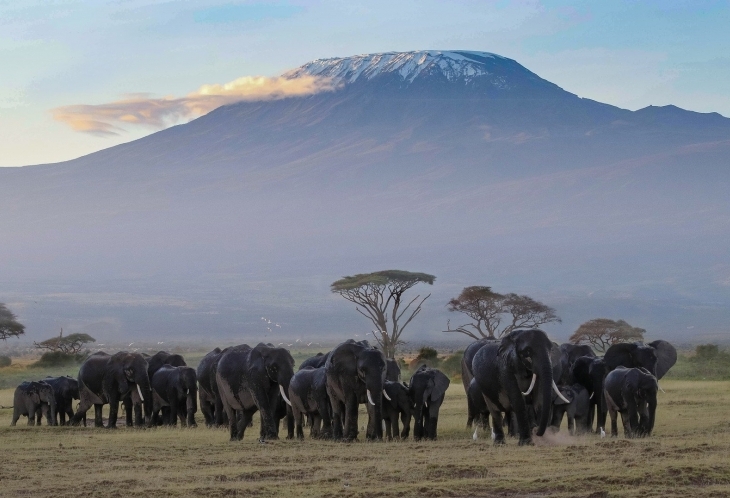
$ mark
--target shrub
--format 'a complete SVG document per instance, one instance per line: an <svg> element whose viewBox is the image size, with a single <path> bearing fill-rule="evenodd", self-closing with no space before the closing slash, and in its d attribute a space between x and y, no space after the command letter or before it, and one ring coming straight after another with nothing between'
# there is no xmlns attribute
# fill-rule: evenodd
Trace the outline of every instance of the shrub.
<svg viewBox="0 0 730 498"><path fill-rule="evenodd" d="M31 365L34 368L56 367L61 366L68 366L81 363L87 356L83 354L66 354L59 351L54 352L48 352L43 354L39 360Z"/></svg>
<svg viewBox="0 0 730 498"><path fill-rule="evenodd" d="M448 376L452 379L456 377L461 375L461 362L463 357L464 351L459 351L449 356L441 362L441 370Z"/></svg>
<svg viewBox="0 0 730 498"><path fill-rule="evenodd" d="M0 367L7 367L11 365L12 363L12 359L8 356L3 355L1 356L0 357Z"/></svg>

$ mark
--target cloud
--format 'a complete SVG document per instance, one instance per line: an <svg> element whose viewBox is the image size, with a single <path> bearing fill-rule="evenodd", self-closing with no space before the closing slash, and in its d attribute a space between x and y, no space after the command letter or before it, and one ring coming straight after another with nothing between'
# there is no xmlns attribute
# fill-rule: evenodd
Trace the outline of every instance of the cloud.
<svg viewBox="0 0 730 498"><path fill-rule="evenodd" d="M198 90L183 97L172 97L152 98L145 94L135 94L110 103L93 105L81 104L59 107L51 110L54 119L68 124L73 130L102 136L117 135L124 131L127 126L146 126L161 129L173 124L191 119L205 114L221 106L243 101L275 100L290 97L298 97L312 95L320 92L336 90L336 86L331 79L306 75L297 78L246 76L224 84L209 84L201 86Z"/></svg>

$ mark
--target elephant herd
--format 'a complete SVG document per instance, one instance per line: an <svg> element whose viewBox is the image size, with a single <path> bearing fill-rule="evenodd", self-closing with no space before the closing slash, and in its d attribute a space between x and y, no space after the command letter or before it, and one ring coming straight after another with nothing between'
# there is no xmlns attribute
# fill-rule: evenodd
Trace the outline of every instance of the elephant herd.
<svg viewBox="0 0 730 498"><path fill-rule="evenodd" d="M536 428L536 436L543 436L548 429L557 432L566 414L571 435L592 432L595 420L595 432L604 436L607 413L611 418L611 436L618 436L617 417L621 414L625 437L629 438L650 435L655 422L658 382L677 361L676 349L666 341L655 341L646 345L641 343L621 343L610 346L602 359L597 357L590 347L570 344L558 345L550 341L545 333L537 329L513 331L501 340L485 339L472 343L466 350L462 360L462 380L467 397L468 411L467 427L476 426L473 437L477 438L479 428L490 429L489 418L492 418L491 431L496 445L505 442L504 427L519 440L520 445L532 444L532 431Z"/></svg>
<svg viewBox="0 0 730 498"><path fill-rule="evenodd" d="M243 345L210 351L200 362L196 370L187 366L182 356L161 351L152 356L137 353L121 352L111 355L101 352L90 355L81 366L77 380L67 377L49 378L36 382L25 382L16 388L12 426L24 414L34 426L45 412L49 425L64 425L68 415L71 425L86 424L86 411L95 406L94 426L103 427L102 406L110 405L107 428L116 428L120 401L124 408L127 427L165 425L195 427L198 401L207 427L228 426L231 441L241 440L257 411L261 420L259 441L278 439L280 421L286 420L288 438L303 438L305 424L313 438L349 441L357 439L359 405L364 404L367 410L366 438L370 440L408 438L413 418L413 439L436 439L439 414L450 380L443 372L425 365L414 372L408 384L401 382L398 364L366 341L347 340L328 352L306 359L296 372L290 351L269 344ZM676 361L676 350L666 341L614 345L599 359L589 347L554 343L540 329L515 330L500 340L477 340L467 348L462 360L462 380L467 395L468 427L474 428L474 439L480 428L490 430L496 444L505 443L504 427L510 435L518 437L520 445L531 444L533 431L540 437L550 428L555 432L567 414L570 434L593 431L603 434L607 413L611 416L611 435L617 435L617 413L621 414L626 438L651 434L654 423L659 380ZM73 399L80 400L75 414L72 408Z"/></svg>

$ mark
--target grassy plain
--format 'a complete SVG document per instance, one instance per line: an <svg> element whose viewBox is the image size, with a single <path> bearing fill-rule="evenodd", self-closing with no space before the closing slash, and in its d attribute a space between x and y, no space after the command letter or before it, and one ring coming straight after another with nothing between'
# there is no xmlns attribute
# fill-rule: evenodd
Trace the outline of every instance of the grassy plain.
<svg viewBox="0 0 730 498"><path fill-rule="evenodd" d="M347 444L310 440L257 443L258 423L248 429L242 442L230 443L226 430L198 429L106 429L58 427L27 427L23 417L17 427L10 427L11 409L0 409L0 496L66 497L187 496L214 497L241 496L331 497L448 496L503 496L620 497L730 496L730 382L664 380L654 436L643 440L603 439L594 436L570 437L564 429L556 436L536 439L536 447L518 447L513 439L505 447L495 448L485 433L475 442L464 427L466 404L461 383L453 382L441 412L438 442L359 442ZM0 390L0 406L12 405L12 389Z"/></svg>

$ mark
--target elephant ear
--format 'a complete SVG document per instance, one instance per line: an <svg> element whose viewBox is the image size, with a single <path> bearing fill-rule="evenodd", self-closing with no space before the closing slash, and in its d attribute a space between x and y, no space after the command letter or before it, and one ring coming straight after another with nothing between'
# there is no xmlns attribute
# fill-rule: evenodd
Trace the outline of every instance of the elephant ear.
<svg viewBox="0 0 730 498"><path fill-rule="evenodd" d="M657 358L657 362L656 369L657 379L661 379L677 361L677 350L669 342L662 340L658 340L651 343L647 344L656 350L655 351Z"/></svg>
<svg viewBox="0 0 730 498"><path fill-rule="evenodd" d="M38 404L41 402L39 392L35 390L29 393L30 397L30 399L34 402L32 403Z"/></svg>
<svg viewBox="0 0 730 498"><path fill-rule="evenodd" d="M450 380L446 375L439 371L436 371L431 379L429 379L428 386L424 394L424 401L441 399L444 395L450 384Z"/></svg>

